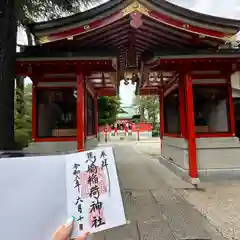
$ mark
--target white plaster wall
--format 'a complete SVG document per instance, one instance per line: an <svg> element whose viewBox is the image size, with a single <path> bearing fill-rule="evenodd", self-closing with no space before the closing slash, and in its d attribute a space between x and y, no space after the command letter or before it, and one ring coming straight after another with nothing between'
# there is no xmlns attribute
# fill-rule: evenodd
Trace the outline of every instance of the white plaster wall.
<svg viewBox="0 0 240 240"><path fill-rule="evenodd" d="M189 169L188 158L188 145L186 140L182 138L177 138L164 136L163 138L162 145L162 153L163 157L164 157L173 163L184 169Z"/></svg>
<svg viewBox="0 0 240 240"><path fill-rule="evenodd" d="M237 137L225 137L223 138L202 138L196 139L197 149L197 154L198 168L201 169L220 169L239 168L240 166L240 143Z"/></svg>

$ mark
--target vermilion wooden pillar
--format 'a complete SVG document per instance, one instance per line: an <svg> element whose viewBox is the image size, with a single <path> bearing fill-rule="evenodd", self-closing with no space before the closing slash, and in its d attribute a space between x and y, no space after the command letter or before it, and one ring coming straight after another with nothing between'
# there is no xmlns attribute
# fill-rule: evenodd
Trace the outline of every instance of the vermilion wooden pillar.
<svg viewBox="0 0 240 240"><path fill-rule="evenodd" d="M84 76L82 73L78 73L77 78L77 150L80 151L84 151L85 147L85 138L84 134L85 132L84 119L84 115L85 109L84 111L85 106L84 99L85 93L84 80Z"/></svg>
<svg viewBox="0 0 240 240"><path fill-rule="evenodd" d="M188 149L189 163L189 175L191 179L192 184L198 184L199 182L198 176L197 161L196 139L195 128L194 106L193 97L192 77L188 74L185 74L184 78L186 97L186 110L187 130Z"/></svg>
<svg viewBox="0 0 240 240"><path fill-rule="evenodd" d="M36 92L36 79L32 79L32 141L35 141L37 136L37 109Z"/></svg>
<svg viewBox="0 0 240 240"><path fill-rule="evenodd" d="M186 137L186 121L185 104L185 93L184 74L180 74L179 77L179 85L178 89L179 95L179 103L180 127L181 136L182 136L186 139L187 135Z"/></svg>
<svg viewBox="0 0 240 240"><path fill-rule="evenodd" d="M94 97L95 109L95 126L96 130L95 128L96 132L96 136L98 137L98 110L99 112L98 105L98 96L96 93Z"/></svg>
<svg viewBox="0 0 240 240"><path fill-rule="evenodd" d="M164 133L164 91L162 87L160 90L159 100L160 102L159 107L160 105L160 132L161 148L161 154L162 152L162 144Z"/></svg>
<svg viewBox="0 0 240 240"><path fill-rule="evenodd" d="M84 84L83 82L84 90L84 95L83 100L84 104L83 102L84 106L84 127L83 125L84 133L84 138L86 141L87 135L87 92L86 83L86 79L84 76Z"/></svg>
<svg viewBox="0 0 240 240"><path fill-rule="evenodd" d="M231 76L230 72L229 74L227 74L228 91L229 108L230 118L230 122L231 132L234 137L236 134L235 117L234 109L234 105L232 95L231 77Z"/></svg>

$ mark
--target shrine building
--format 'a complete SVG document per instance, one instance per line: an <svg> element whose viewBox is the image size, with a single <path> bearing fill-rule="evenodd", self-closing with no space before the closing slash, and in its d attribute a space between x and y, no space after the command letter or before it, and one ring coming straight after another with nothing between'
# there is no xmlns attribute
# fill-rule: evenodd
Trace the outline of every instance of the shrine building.
<svg viewBox="0 0 240 240"><path fill-rule="evenodd" d="M32 142L29 147L29 151L52 153L59 151L82 151L89 148L97 143L98 121L97 100L99 96L116 96L119 91L120 80L131 81L137 85L135 94L146 95L150 94L159 95L160 105L160 127L161 145L158 150L163 154L160 161L180 176L194 184L198 184L200 180L219 178L240 178L240 144L236 134L235 113L232 95L231 76L240 70L240 54L236 40L236 35L240 28L240 21L210 16L188 10L165 1L155 0L112 0L95 8L72 16L46 22L34 23L28 26L37 41L36 46L26 46L23 52L17 54L16 75L30 77L33 83L32 118Z"/></svg>

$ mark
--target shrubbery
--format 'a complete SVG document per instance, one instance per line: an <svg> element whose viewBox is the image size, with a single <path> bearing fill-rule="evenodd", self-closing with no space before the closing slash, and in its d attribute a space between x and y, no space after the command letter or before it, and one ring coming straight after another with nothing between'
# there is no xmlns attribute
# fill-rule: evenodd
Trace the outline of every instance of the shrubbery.
<svg viewBox="0 0 240 240"><path fill-rule="evenodd" d="M17 99L22 93L18 92L18 90L15 90L15 97L14 102L15 106L14 111L15 109L15 123L14 127L15 133L15 137L16 149L21 149L28 146L28 144L31 140L32 136L32 99L31 84L30 84L25 87L25 94L23 94L23 96L24 102L22 107L21 105L21 111L17 110L19 109L19 102Z"/></svg>

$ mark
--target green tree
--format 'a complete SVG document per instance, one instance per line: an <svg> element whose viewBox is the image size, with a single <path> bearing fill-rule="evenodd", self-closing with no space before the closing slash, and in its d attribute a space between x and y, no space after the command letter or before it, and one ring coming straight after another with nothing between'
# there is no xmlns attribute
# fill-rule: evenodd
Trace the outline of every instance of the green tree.
<svg viewBox="0 0 240 240"><path fill-rule="evenodd" d="M45 21L58 18L72 14L80 12L79 6L80 4L88 7L90 3L99 2L95 0L90 1L88 0L77 0L65 1L65 5L61 5L61 1L54 1L57 3L47 0L30 1L26 1L20 0L23 2L20 6L21 14L18 20L18 26L23 28L25 31L27 39L27 45L30 46L34 45L33 37L28 27L27 26L34 21L39 21L37 20ZM23 102L24 98L23 99L24 91L24 76L16 76L17 98L17 110L20 117L24 115L24 106ZM21 52L23 48L24 50L24 46L19 46Z"/></svg>
<svg viewBox="0 0 240 240"><path fill-rule="evenodd" d="M121 102L119 97L114 97L100 96L98 100L99 117L98 121L100 126L108 124L112 124L116 122L116 118L118 113L122 113L123 111L121 108Z"/></svg>
<svg viewBox="0 0 240 240"><path fill-rule="evenodd" d="M19 93L17 87L15 90L15 99L14 97L15 103L15 122L14 126L15 136L16 148L19 149L26 147L31 139L32 127L32 84L28 84L25 88L25 93L22 97L24 101L23 100L24 108L24 112L23 116L22 113L18 111L17 104L18 99L17 98L23 93Z"/></svg>
<svg viewBox="0 0 240 240"><path fill-rule="evenodd" d="M159 133L159 124L157 120L158 120L159 112L159 100L158 96L152 95L148 95L150 96L136 96L134 100L134 105L137 106L137 110L140 115L140 121L145 121L150 122L152 123L153 131L153 135L158 135Z"/></svg>
<svg viewBox="0 0 240 240"><path fill-rule="evenodd" d="M35 15L40 17L44 14L45 10L44 6L51 6L59 8L59 10L68 11L71 9L78 7L78 4L89 4L93 2L92 0L23 0L0 0L0 24L1 28L0 35L0 114L0 150L14 149L15 145L14 140L14 89L16 49L17 23L25 19L29 19L27 13L29 14L29 17L33 16L33 13L39 13ZM39 8L40 4L44 8ZM46 12L50 12L48 8ZM23 17L27 15L27 18Z"/></svg>

